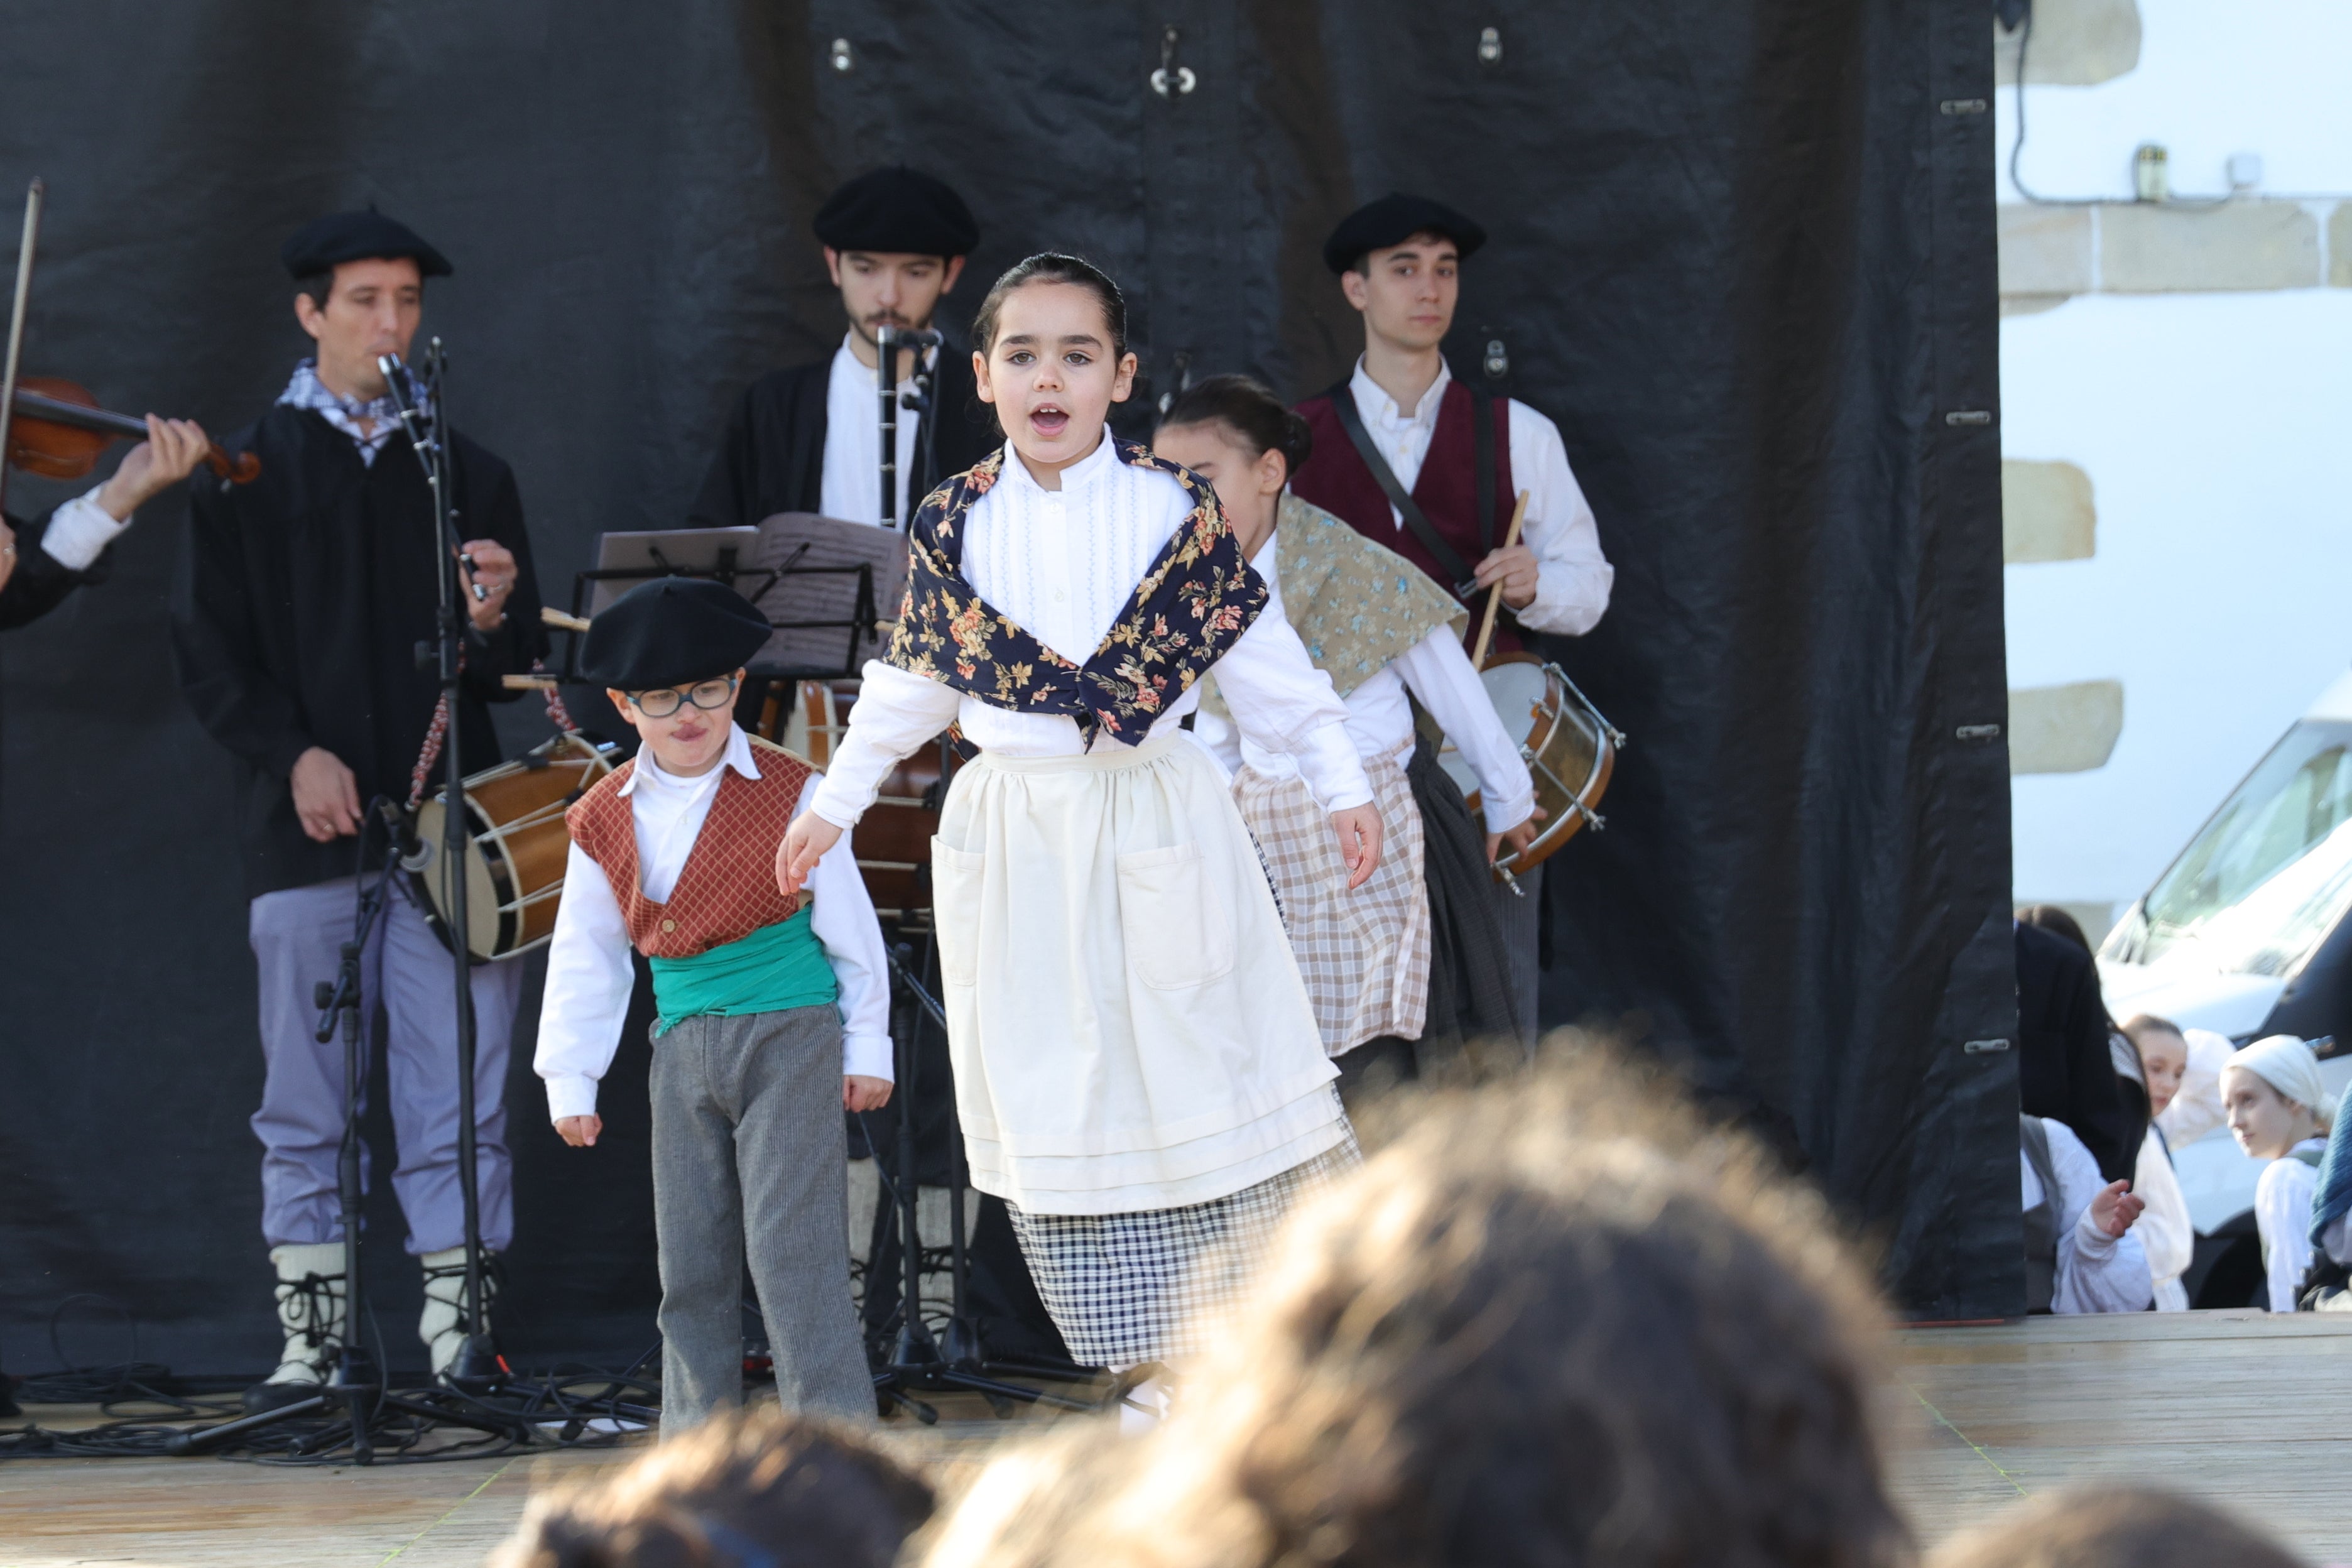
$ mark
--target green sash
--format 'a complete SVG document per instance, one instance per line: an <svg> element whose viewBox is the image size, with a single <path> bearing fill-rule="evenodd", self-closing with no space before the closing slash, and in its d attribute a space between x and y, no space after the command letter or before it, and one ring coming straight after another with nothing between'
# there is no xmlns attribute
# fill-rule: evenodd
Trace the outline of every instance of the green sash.
<svg viewBox="0 0 2352 1568"><path fill-rule="evenodd" d="M657 1013L655 1033L657 1037L683 1019L703 1016L728 1016L781 1011L837 1001L837 980L813 930L808 904L790 918L689 958L649 958Z"/></svg>

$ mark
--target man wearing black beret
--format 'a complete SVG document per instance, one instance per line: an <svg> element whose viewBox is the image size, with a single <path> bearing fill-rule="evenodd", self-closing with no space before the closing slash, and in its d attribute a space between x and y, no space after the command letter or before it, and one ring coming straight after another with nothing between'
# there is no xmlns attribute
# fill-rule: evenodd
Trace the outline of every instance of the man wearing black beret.
<svg viewBox="0 0 2352 1568"><path fill-rule="evenodd" d="M403 430L378 356L407 353L420 321L424 279L451 274L449 261L406 226L372 209L319 218L289 239L280 258L294 279L294 315L317 346L266 415L220 445L259 456L261 478L235 488L198 475L172 595L173 634L181 685L198 720L236 759L241 855L258 978L265 1088L252 1127L263 1144L263 1219L287 1346L277 1372L246 1394L255 1410L304 1398L324 1376L346 1326L336 1159L343 1124L341 1045L314 1039L313 985L336 976L341 942L353 938L362 827L374 797L406 803L439 700L437 675L414 651L436 637L439 548L426 474ZM400 1156L393 1182L426 1279L423 1335L436 1373L446 1369L462 1345L463 1195L458 1184L455 968L415 898L396 892L371 939L363 973L366 1007L384 1006L391 1110ZM458 731L468 773L499 760L488 703L511 699L500 678L528 669L545 646L520 502L509 465L459 432L446 439L469 591ZM494 1250L511 1239L512 1201L501 1096L521 971L500 963L470 969L478 1045L476 1135L482 1233Z"/></svg>
<svg viewBox="0 0 2352 1568"><path fill-rule="evenodd" d="M966 203L945 183L912 168L893 165L863 174L838 188L819 210L813 226L848 321L841 345L824 360L766 374L741 395L688 521L701 527L749 525L781 511L809 511L868 523L881 521L877 331L882 326L930 330L939 300L954 287L980 235ZM897 419L898 526L905 527L911 507L941 480L975 464L1000 441L977 398L968 353L932 351L924 358L933 380L930 415L901 409ZM903 389L915 373L915 353L901 352L895 372ZM924 464L922 426L937 419L933 464Z"/></svg>
<svg viewBox="0 0 2352 1568"><path fill-rule="evenodd" d="M1349 214L1328 237L1323 256L1364 325L1364 351L1348 379L1298 406L1313 433L1312 455L1292 475L1291 490L1412 561L1475 611L1498 584L1506 610L1494 647L1514 652L1526 633L1580 635L1591 629L1606 609L1614 576L1553 421L1517 400L1493 397L1453 376L1440 347L1454 321L1461 266L1486 244L1486 233L1475 220L1431 198L1393 192ZM1531 1033L1537 1019L1538 914L1543 867L1519 877L1525 898L1497 891L1519 1016ZM1509 523L1518 491L1529 496L1521 543L1506 545Z"/></svg>

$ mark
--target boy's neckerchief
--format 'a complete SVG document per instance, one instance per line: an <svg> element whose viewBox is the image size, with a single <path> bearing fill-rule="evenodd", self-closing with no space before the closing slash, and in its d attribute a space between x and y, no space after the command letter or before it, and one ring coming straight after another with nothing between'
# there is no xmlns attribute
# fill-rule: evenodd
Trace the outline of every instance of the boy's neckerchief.
<svg viewBox="0 0 2352 1568"><path fill-rule="evenodd" d="M1266 585L1244 559L1210 485L1181 467L1156 457L1146 447L1108 437L1119 461L1171 475L1193 500L1192 508L1136 587L1129 605L1083 667L1065 658L983 600L961 574L964 518L1002 475L1003 448L944 484L926 500L911 523L906 601L883 661L1013 711L1064 715L1076 721L1088 750L1100 731L1132 745L1239 638L1268 601Z"/></svg>

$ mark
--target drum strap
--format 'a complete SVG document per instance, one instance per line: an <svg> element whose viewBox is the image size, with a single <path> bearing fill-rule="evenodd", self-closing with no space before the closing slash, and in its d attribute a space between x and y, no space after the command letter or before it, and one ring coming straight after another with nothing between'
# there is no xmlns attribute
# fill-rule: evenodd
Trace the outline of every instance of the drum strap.
<svg viewBox="0 0 2352 1568"><path fill-rule="evenodd" d="M1359 455L1404 522L1453 580L1453 591L1461 600L1469 601L1478 592L1473 570L1438 532L1412 496L1402 485L1371 438L1361 418L1348 381L1342 381L1327 393L1335 413ZM1482 534L1491 542L1493 426L1491 409L1474 393L1474 405L1483 415L1479 424L1480 468L1479 488L1482 508Z"/></svg>
<svg viewBox="0 0 2352 1568"><path fill-rule="evenodd" d="M449 723L449 699L446 690L439 698L417 760L412 771L411 789L407 803L407 810L414 815L422 803L432 773L445 748ZM556 687L551 686L543 689L549 718L562 734L576 733L576 728ZM543 660L534 658L531 668L533 674L546 674ZM463 652L461 648L459 668L463 669Z"/></svg>

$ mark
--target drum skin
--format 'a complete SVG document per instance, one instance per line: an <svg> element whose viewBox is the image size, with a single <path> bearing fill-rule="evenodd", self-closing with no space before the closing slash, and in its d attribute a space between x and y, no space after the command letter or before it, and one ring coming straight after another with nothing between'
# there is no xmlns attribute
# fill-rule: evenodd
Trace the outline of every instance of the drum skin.
<svg viewBox="0 0 2352 1568"><path fill-rule="evenodd" d="M571 843L563 816L568 806L612 768L608 752L574 734L555 739L517 760L477 773L465 781L467 837L467 866L468 945L477 962L515 957L551 939ZM438 793L419 808L416 833L428 862L415 876L435 929L448 942L445 893L437 864L444 828L444 796Z"/></svg>
<svg viewBox="0 0 2352 1568"><path fill-rule="evenodd" d="M1519 873L1551 857L1589 822L1597 829L1602 824L1597 807L1612 778L1616 752L1623 740L1558 668L1529 653L1495 657L1479 674L1506 731L1519 744L1533 778L1537 805L1546 815L1528 849L1504 854L1497 861L1498 872ZM1451 747L1440 757L1476 813L1479 807L1475 777Z"/></svg>

